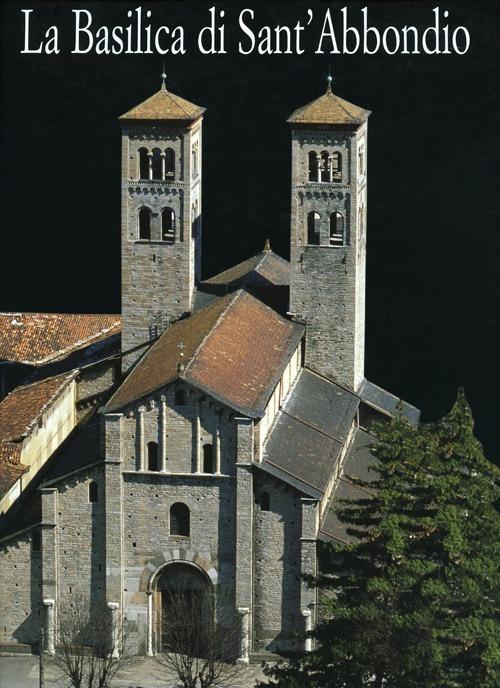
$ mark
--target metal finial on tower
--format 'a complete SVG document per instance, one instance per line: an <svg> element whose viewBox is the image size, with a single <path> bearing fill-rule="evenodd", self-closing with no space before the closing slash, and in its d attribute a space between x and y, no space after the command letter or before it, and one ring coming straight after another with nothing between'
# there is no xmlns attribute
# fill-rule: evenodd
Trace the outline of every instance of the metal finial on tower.
<svg viewBox="0 0 500 688"><path fill-rule="evenodd" d="M271 247L269 239L267 238L265 242L264 249L263 247L263 252L271 252Z"/></svg>
<svg viewBox="0 0 500 688"><path fill-rule="evenodd" d="M166 86L165 81L167 76L165 72L165 63L163 63L163 70L161 76L162 80L162 84L161 88L162 90L166 90Z"/></svg>
<svg viewBox="0 0 500 688"><path fill-rule="evenodd" d="M331 74L330 64L329 66L328 75L326 79L327 83L327 93L331 93L332 92L331 85L333 78Z"/></svg>

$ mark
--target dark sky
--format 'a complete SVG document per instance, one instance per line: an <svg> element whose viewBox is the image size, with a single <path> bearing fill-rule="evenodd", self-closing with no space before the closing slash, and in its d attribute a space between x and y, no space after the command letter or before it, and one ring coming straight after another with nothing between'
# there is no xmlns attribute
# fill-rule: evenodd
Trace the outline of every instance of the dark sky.
<svg viewBox="0 0 500 688"><path fill-rule="evenodd" d="M225 12L227 55L199 55L195 41L198 30L208 22L210 2L161 2L141 4L153 11L153 23L185 26L187 55L165 56L169 89L207 108L204 125L203 248L204 277L258 252L268 236L276 253L289 257L290 149L286 118L295 108L322 94L330 61L337 94L373 111L369 125L368 182L367 345L366 373L368 378L422 408L425 420L439 417L449 409L459 385L464 385L477 422L477 433L491 458L498 461L500 445L498 408L500 331L499 236L499 166L500 2L441 2L441 10L450 9L449 26L465 25L471 33L471 47L467 55L315 55L312 41L304 55L239 56L237 18L243 6L255 9L255 25L295 24L311 7L316 18L310 33L317 38L327 7L335 13L347 3L217 3ZM69 55L73 32L72 7L90 8L95 26L127 23L126 12L141 3L4 3L2 4L1 93L1 309L31 311L118 312L120 307L120 136L116 117L159 89L162 58L156 55ZM433 19L434 2L348 2L354 23L359 24L360 8L368 4L370 23L379 26L412 24L423 30ZM61 55L20 55L23 41L22 8L33 7L33 35L56 23L60 29Z"/></svg>

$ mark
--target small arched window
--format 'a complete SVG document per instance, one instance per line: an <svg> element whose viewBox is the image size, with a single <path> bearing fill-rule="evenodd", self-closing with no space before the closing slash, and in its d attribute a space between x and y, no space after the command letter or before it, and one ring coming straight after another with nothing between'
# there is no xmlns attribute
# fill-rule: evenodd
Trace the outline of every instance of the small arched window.
<svg viewBox="0 0 500 688"><path fill-rule="evenodd" d="M312 151L308 155L308 163L309 181L318 181L318 165L317 156L316 152Z"/></svg>
<svg viewBox="0 0 500 688"><path fill-rule="evenodd" d="M186 504L178 502L178 503L173 504L170 510L170 535L173 535L189 537L190 533L190 511Z"/></svg>
<svg viewBox="0 0 500 688"><path fill-rule="evenodd" d="M147 444L147 448L148 470L151 471L159 471L158 452L158 444L153 441Z"/></svg>
<svg viewBox="0 0 500 688"><path fill-rule="evenodd" d="M186 394L185 390L181 389L177 389L175 392L175 405L178 406L186 406Z"/></svg>
<svg viewBox="0 0 500 688"><path fill-rule="evenodd" d="M343 246L345 242L344 217L340 212L336 211L330 214L330 245L335 246Z"/></svg>
<svg viewBox="0 0 500 688"><path fill-rule="evenodd" d="M197 140L193 145L192 150L192 177L194 177L198 174L199 160L199 145Z"/></svg>
<svg viewBox="0 0 500 688"><path fill-rule="evenodd" d="M330 182L330 165L329 156L328 152L324 151L321 154L321 160L320 164L321 174L321 182Z"/></svg>
<svg viewBox="0 0 500 688"><path fill-rule="evenodd" d="M162 240L167 242L174 243L175 239L175 216L174 212L172 208L164 208L162 211Z"/></svg>
<svg viewBox="0 0 500 688"><path fill-rule="evenodd" d="M203 473L214 473L213 450L213 446L210 444L205 444L203 447Z"/></svg>
<svg viewBox="0 0 500 688"><path fill-rule="evenodd" d="M98 501L98 486L96 482L92 480L89 484L88 489L88 499L89 503L93 503Z"/></svg>
<svg viewBox="0 0 500 688"><path fill-rule="evenodd" d="M332 181L338 182L342 180L342 156L340 152L337 151L332 154Z"/></svg>
<svg viewBox="0 0 500 688"><path fill-rule="evenodd" d="M363 148L360 148L358 152L358 168L359 166L358 173L361 175L363 175L365 171L364 168L364 152Z"/></svg>
<svg viewBox="0 0 500 688"><path fill-rule="evenodd" d="M38 552L40 551L41 547L41 540L40 531L36 530L35 529L32 533L32 537L31 542L33 551Z"/></svg>
<svg viewBox="0 0 500 688"><path fill-rule="evenodd" d="M268 492L262 492L260 498L260 507L262 511L269 511L270 509L270 496Z"/></svg>
<svg viewBox="0 0 500 688"><path fill-rule="evenodd" d="M165 179L172 180L175 178L175 151L171 148L167 148L165 151Z"/></svg>
<svg viewBox="0 0 500 688"><path fill-rule="evenodd" d="M150 177L150 162L147 148L143 147L139 149L139 178L142 180L148 180Z"/></svg>
<svg viewBox="0 0 500 688"><path fill-rule="evenodd" d="M149 208L142 207L139 211L139 240L151 240L151 212Z"/></svg>
<svg viewBox="0 0 500 688"><path fill-rule="evenodd" d="M307 217L307 225L308 237L307 241L308 245L320 245L320 214L314 211L310 211Z"/></svg>
<svg viewBox="0 0 500 688"><path fill-rule="evenodd" d="M159 148L154 148L152 152L151 166L152 172L152 179L158 180L162 180L162 157L161 152Z"/></svg>

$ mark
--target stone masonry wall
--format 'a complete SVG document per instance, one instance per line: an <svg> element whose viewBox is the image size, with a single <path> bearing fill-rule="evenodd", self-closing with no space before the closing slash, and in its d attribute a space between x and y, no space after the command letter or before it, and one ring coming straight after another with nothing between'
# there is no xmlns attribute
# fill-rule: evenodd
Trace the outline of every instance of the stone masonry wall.
<svg viewBox="0 0 500 688"><path fill-rule="evenodd" d="M254 650L287 651L301 649L300 640L294 638L294 634L299 633L303 630L303 621L300 608L301 596L301 503L299 495L290 488L257 471L254 479L255 491L254 526ZM262 492L268 492L270 499L270 511L263 511L260 506Z"/></svg>
<svg viewBox="0 0 500 688"><path fill-rule="evenodd" d="M43 619L43 611L41 587L41 553L33 549L33 537L32 532L28 532L0 543L0 645L7 645L21 643L37 647L40 633L40 624Z"/></svg>

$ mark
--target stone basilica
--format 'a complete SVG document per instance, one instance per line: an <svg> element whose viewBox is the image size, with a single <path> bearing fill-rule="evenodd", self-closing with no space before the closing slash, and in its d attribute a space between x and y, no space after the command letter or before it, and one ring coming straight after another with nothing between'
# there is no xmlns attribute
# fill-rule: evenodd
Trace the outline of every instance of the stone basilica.
<svg viewBox="0 0 500 688"><path fill-rule="evenodd" d="M78 595L120 622L135 653L152 655L162 649L163 630L168 621L164 592L169 580L184 578L194 584L228 591L235 617L241 620L240 660L304 648L299 631L313 628L317 617L316 591L307 588L302 575L316 573L318 540L349 541L332 508L337 500L361 494L351 478L368 475L371 420L401 412L414 424L420 412L364 378L367 133L368 111L343 100L330 90L290 115L292 176L289 262L272 252L268 241L261 253L207 280L201 278L202 216L202 129L204 109L168 91L164 83L158 92L120 117L122 131L121 194L122 316L27 313L0 313L0 651L37 651L42 627L47 652L55 651L58 611Z"/></svg>

